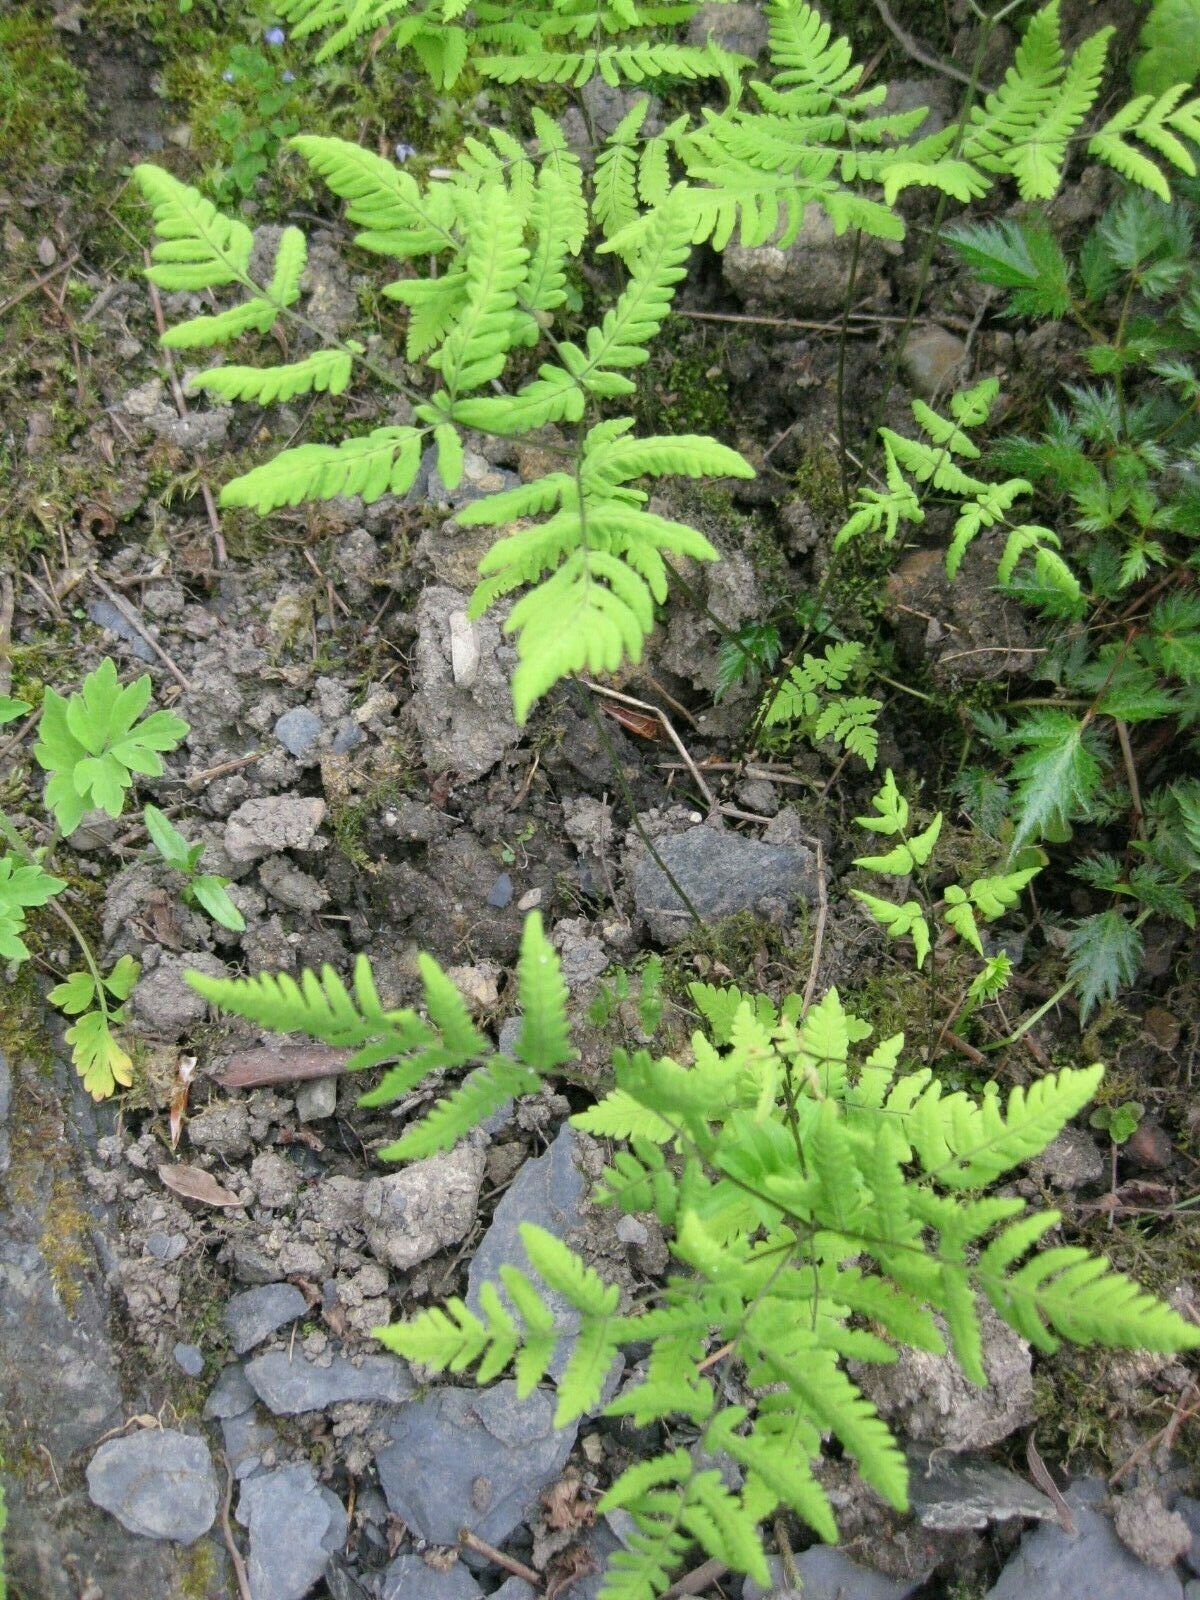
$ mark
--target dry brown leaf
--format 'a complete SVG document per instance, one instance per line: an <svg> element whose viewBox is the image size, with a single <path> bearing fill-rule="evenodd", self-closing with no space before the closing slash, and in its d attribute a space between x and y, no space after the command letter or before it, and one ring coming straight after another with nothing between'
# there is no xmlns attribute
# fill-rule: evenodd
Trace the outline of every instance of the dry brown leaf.
<svg viewBox="0 0 1200 1600"><path fill-rule="evenodd" d="M222 1185L205 1170L182 1163L172 1165L163 1163L157 1168L158 1174L165 1186L180 1197L215 1207L240 1207L243 1203L240 1198Z"/></svg>
<svg viewBox="0 0 1200 1600"><path fill-rule="evenodd" d="M197 1058L193 1056L180 1056L177 1065L176 1083L172 1092L169 1110L169 1129L171 1150L177 1149L181 1135L188 1104L190 1086L194 1076L197 1064Z"/></svg>

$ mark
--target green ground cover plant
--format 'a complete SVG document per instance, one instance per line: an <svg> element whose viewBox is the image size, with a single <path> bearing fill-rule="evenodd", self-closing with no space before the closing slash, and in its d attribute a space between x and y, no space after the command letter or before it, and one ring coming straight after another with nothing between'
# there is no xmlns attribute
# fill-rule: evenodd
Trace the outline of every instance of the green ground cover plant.
<svg viewBox="0 0 1200 1600"><path fill-rule="evenodd" d="M492 1381L511 1368L524 1395L543 1380L564 1336L545 1293L563 1297L580 1321L556 1389L559 1426L597 1409L614 1355L628 1343L649 1343L644 1378L603 1409L610 1416L670 1423L677 1444L623 1471L598 1507L629 1512L636 1531L608 1565L603 1600L654 1600L692 1548L769 1584L759 1525L780 1506L795 1512L822 1540L838 1537L833 1511L813 1469L827 1436L837 1440L868 1484L897 1509L907 1506L907 1468L902 1449L846 1370L845 1361L893 1362L898 1345L953 1352L970 1380L984 1384L979 1304L985 1302L1041 1351L1071 1342L1168 1350L1200 1347L1200 1330L1086 1249L1044 1241L1060 1219L989 1187L1043 1149L1098 1091L1102 1067L1066 1068L1008 1093L948 1093L929 1068L904 1069L902 1033L865 1048L872 1030L831 990L807 1010L797 994L774 1006L764 997L697 983L691 992L703 1022L684 1060L619 1049L612 1058L613 1088L573 1124L617 1145L593 1198L630 1214L653 1212L665 1229L677 1269L653 1302L622 1310L620 1293L560 1239L529 1223L520 1229L525 1262L504 1265L473 1311L458 1297L375 1333L391 1349L426 1368ZM435 1073L468 1071L421 1120L381 1153L386 1160L419 1160L450 1148L512 1095L528 1093L575 1058L560 965L535 912L527 918L517 971L521 1022L511 1056L497 1052L478 1030L454 985L428 956L420 958L425 1013L382 1007L368 961L360 957L349 989L335 973L189 980L209 1002L272 1030L297 1032L351 1052L351 1071L392 1063L362 1101L374 1107L404 1097ZM724 1348L745 1379L745 1401L730 1403L706 1356ZM740 1488L731 1488L712 1458L728 1458L741 1469ZM894 795L881 807L881 823L898 815Z"/></svg>
<svg viewBox="0 0 1200 1600"><path fill-rule="evenodd" d="M102 973L88 935L61 901L69 879L51 872L60 847L94 810L114 820L121 815L138 776L159 777L165 772L161 756L175 749L188 731L188 724L169 710L147 711L153 687L148 673L122 687L115 663L107 657L84 680L79 691L66 695L47 687L42 700L33 757L46 776L43 801L50 823L36 847L27 842L15 820L0 808L0 836L6 847L0 858L0 958L18 965L31 958L24 936L28 911L47 906L67 931L84 963L50 990L49 999L74 1021L65 1033L74 1064L91 1096L99 1100L132 1083L133 1061L119 1038L127 1000L141 971L137 961L123 956L107 974ZM33 708L7 695L0 700L0 724L17 720Z"/></svg>

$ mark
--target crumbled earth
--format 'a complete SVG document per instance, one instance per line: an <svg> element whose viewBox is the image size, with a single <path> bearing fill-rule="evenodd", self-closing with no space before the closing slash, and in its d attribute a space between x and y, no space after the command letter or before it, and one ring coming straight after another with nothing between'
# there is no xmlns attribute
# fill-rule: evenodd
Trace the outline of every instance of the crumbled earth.
<svg viewBox="0 0 1200 1600"><path fill-rule="evenodd" d="M857 420L904 426L908 404L1002 365L1019 389L1055 355L992 326L967 280L939 267L901 363L893 361L914 267L900 248L837 234L814 207L792 245L697 254L682 309L761 323L672 320L636 401L646 418L736 442L761 466L757 480L665 497L653 509L694 519L725 557L671 597L644 661L614 687L663 711L683 746L583 684L559 686L521 728L511 714L512 645L502 608L471 620L468 601L490 533L454 520L470 500L537 475L544 441L476 442L453 494L428 459L409 495L210 519L205 492L294 437L348 432L346 409L179 407L140 270L146 218L123 197L123 170L149 154L196 178L192 106L161 75L177 39L112 4L56 7L48 47L65 50L86 91L73 112L90 145L5 177L0 192L0 303L8 313L0 442L13 482L0 516L0 577L15 580L0 656L15 691L73 685L106 654L190 723L188 739L138 794L168 811L246 918L234 933L187 904L136 818L90 817L70 841L71 894L106 963L132 955L142 970L129 1004L135 1087L97 1109L64 1061L60 1022L37 985L70 958L50 940L0 1017L0 1376L9 1591L15 1600L239 1599L226 1539L243 1551L252 1600L532 1600L528 1583L457 1541L464 1526L574 1600L596 1600L604 1561L629 1529L591 1513L617 1472L663 1445L662 1430L594 1416L554 1429L554 1391L571 1339L533 1394L437 1381L382 1348L373 1330L453 1294L473 1307L502 1262L524 1263L518 1224L533 1221L580 1251L630 1308L647 1300L670 1266L655 1217L617 1218L588 1200L608 1152L566 1120L607 1086L613 1047L688 1050L690 981L733 982L774 995L836 983L883 1035L908 1027L929 996L849 897L861 815L880 777L828 746L772 746L735 772L760 691L744 683L717 697L722 637L818 589L839 521L836 326L852 271L857 314L841 374ZM1179 1600L1200 1574L1200 1524L1188 1368L1167 1358L1042 1356L990 1316L985 1321L986 1391L969 1386L951 1359L913 1352L857 1376L911 1451L912 1510L894 1514L832 1454L820 1470L845 1536L842 1549L796 1546L795 1574L773 1556L774 1596L851 1600ZM502 1108L453 1153L394 1169L380 1155L432 1100L427 1084L390 1107L359 1105L364 1080L211 1012L185 976L350 967L368 956L384 1006L416 1002L422 949L451 973L485 1034L511 1049L515 962L525 913L537 909L560 956L581 1053L555 1086ZM1160 1217L1194 1189L1197 1124L1190 1108L1200 967L1184 938L1154 936L1145 987L1085 1043L1150 1115L1117 1157L1101 1130L1072 1127L1015 1184L1062 1210L1061 1243L1090 1242L1186 1305L1196 1303L1195 1258L1170 1247ZM995 546L981 535L950 585L937 521L882 582L862 573L828 596L848 632L878 628L895 663L880 752L914 795L955 775L965 720L1010 684L1029 694L1034 642L1020 609L994 592ZM314 324L350 329L365 296L338 217L324 207L303 289ZM371 129L420 141L431 118L411 87L372 78ZM761 6L705 5L690 30L755 56L765 41ZM651 950L664 958L665 1021L652 1039L619 982ZM944 122L957 102L898 55L886 110L930 102ZM979 1063L952 1056L917 1022L910 1048L950 1085L981 1086ZM1059 1010L1029 1033L1042 1059L1082 1059L1077 1020ZM1030 1428L1065 1492L1076 1536L1026 1472ZM1018 926L1009 947L1031 1007L1054 988ZM4 803L22 814L39 776L13 757L0 735ZM597 82L581 98L595 127L612 129L632 99ZM227 1196L213 1205L167 1188L159 1169L182 1164ZM275 226L273 193L264 179L245 204L250 221ZM1098 1478L1136 1454L1139 1472L1111 1502ZM945 829L964 864L979 845L957 814ZM557 1527L546 1505L568 1485L581 1510ZM11 297L78 250L68 272L13 304ZM454 102L455 127L473 129L488 108ZM1014 1053L1003 1069L1026 1082L1039 1063ZM1070 884L1045 916L1051 944ZM203 303L166 296L169 319ZM605 1395L631 1378L615 1361Z"/></svg>

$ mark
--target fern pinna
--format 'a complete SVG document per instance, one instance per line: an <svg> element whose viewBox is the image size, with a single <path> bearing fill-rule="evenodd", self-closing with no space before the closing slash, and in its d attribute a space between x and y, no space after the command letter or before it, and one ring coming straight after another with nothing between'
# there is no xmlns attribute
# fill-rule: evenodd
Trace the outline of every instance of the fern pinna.
<svg viewBox="0 0 1200 1600"><path fill-rule="evenodd" d="M282 231L270 278L252 271L253 236L242 220L224 216L197 192L153 165L137 167L135 177L153 207L158 241L148 275L167 291L237 290L243 298L227 310L192 317L169 329L164 344L185 351L228 344L250 334L265 335L281 317L318 348L284 365L229 363L199 373L191 385L227 400L268 403L314 392L342 393L356 375L408 403L413 421L382 426L337 444L293 447L224 486L221 503L266 512L305 500L357 494L370 501L411 488L428 444L435 445L440 476L453 489L462 477L464 428L510 437L563 422L577 428L577 448L566 467L516 491L476 501L460 520L495 526L553 512L538 528L499 541L487 558L473 611L520 586L530 586L505 623L519 637L513 701L522 722L536 698L568 673L613 671L626 659L638 660L667 590L666 554L713 560L718 553L698 531L647 511L639 481L672 475L753 476L739 454L707 437L636 438L631 418L598 419L604 405L636 393L632 377L668 313L689 253L691 226L685 201L677 191L659 207L636 255L625 288L579 342L549 332L567 303L567 269L582 247L589 223L581 170L554 123L538 114L539 154L532 158L512 136L494 130L490 145L469 139L456 174L419 184L411 174L354 143L303 135L291 143L346 203L359 247L407 267L381 291L407 308L406 355L431 375L423 392L366 352L361 342L322 335L299 309L307 241L296 227ZM537 375L503 386L509 364L517 357ZM417 276L413 264L432 258L437 270Z"/></svg>
<svg viewBox="0 0 1200 1600"><path fill-rule="evenodd" d="M605 1415L671 1423L679 1447L628 1468L609 1488L598 1509L629 1511L634 1531L610 1563L601 1600L654 1600L692 1547L769 1584L759 1525L778 1507L789 1507L826 1541L838 1536L832 1509L815 1471L825 1436L835 1439L874 1490L899 1509L907 1504L907 1471L901 1447L845 1370L844 1361L893 1362L897 1345L943 1351L943 1327L966 1375L984 1384L979 1304L986 1302L1039 1350L1052 1352L1061 1341L1169 1350L1200 1347L1200 1329L1078 1246L1039 1244L1060 1219L987 1187L1042 1150L1097 1092L1103 1068L1064 1069L1004 1096L992 1085L979 1097L947 1091L929 1069L902 1070L902 1034L860 1051L872 1031L831 991L805 1014L797 995L774 1007L763 997L695 984L691 995L707 1026L693 1036L691 1062L616 1052L612 1092L572 1120L579 1129L617 1144L594 1198L628 1213L654 1213L666 1231L678 1269L652 1305L622 1310L618 1292L560 1240L530 1224L521 1230L526 1263L508 1263L473 1311L458 1297L376 1334L390 1349L428 1369L494 1379L511 1366L523 1394L545 1381L560 1339L544 1295L553 1290L578 1313L578 1328L556 1390L559 1425L596 1410L615 1352L632 1342L651 1344L642 1379L605 1407ZM427 1073L470 1067L466 1077L384 1155L415 1160L448 1147L511 1095L527 1092L572 1057L564 983L536 914L526 922L518 971L522 1021L512 1057L493 1051L434 962L422 960L428 1018L381 1008L365 961L359 961L353 996L330 970L301 979L190 980L206 999L256 1022L353 1048L355 1069L395 1062L367 1098L372 1105L408 1093ZM732 1405L707 1356L727 1350L745 1367L745 1402ZM712 1459L731 1458L743 1475L733 1490Z"/></svg>
<svg viewBox="0 0 1200 1600"><path fill-rule="evenodd" d="M377 49L411 50L438 88L452 88L468 61L481 76L503 83L568 84L578 89L597 76L611 86L668 78L685 81L734 75L748 60L711 43L694 46L664 35L690 20L701 8L701 0L676 0L670 5L644 4L639 0L618 0L598 5L592 0L534 0L518 9L498 0L345 0L281 0L279 14L292 23L296 37L325 33L316 59L325 59L369 38Z"/></svg>

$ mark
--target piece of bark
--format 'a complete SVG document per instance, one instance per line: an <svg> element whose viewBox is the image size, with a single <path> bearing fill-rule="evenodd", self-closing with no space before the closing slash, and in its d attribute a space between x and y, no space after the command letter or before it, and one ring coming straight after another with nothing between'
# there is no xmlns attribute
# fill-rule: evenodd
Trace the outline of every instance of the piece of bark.
<svg viewBox="0 0 1200 1600"><path fill-rule="evenodd" d="M348 1052L318 1045L276 1047L266 1046L242 1051L230 1056L225 1066L217 1076L217 1082L224 1088L254 1088L283 1083L311 1080L337 1075L344 1071L349 1057Z"/></svg>

